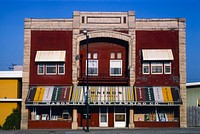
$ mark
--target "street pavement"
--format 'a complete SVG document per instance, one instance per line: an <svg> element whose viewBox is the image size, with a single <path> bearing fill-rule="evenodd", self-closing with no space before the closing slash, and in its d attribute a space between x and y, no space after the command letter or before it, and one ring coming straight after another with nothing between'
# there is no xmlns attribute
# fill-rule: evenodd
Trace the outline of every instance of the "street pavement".
<svg viewBox="0 0 200 134"><path fill-rule="evenodd" d="M0 130L0 134L200 134L200 127L195 127L197 128L149 128L141 129L143 128L131 129L95 129L90 129L90 132L86 132L82 129L75 130L61 129L38 129L20 130Z"/></svg>

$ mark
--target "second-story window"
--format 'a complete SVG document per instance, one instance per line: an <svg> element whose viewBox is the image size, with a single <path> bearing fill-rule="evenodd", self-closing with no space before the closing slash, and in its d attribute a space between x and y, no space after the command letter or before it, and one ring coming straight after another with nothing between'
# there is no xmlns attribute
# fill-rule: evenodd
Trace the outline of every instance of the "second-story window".
<svg viewBox="0 0 200 134"><path fill-rule="evenodd" d="M110 76L122 76L122 60L110 60Z"/></svg>
<svg viewBox="0 0 200 134"><path fill-rule="evenodd" d="M98 76L98 53L96 52L89 52L88 55L88 75L91 76ZM87 74L87 60L86 62L86 76Z"/></svg>
<svg viewBox="0 0 200 134"><path fill-rule="evenodd" d="M65 67L64 63L59 63L58 66L58 74L62 74L60 75L65 74Z"/></svg>
<svg viewBox="0 0 200 134"><path fill-rule="evenodd" d="M39 65L38 63L38 70L37 68L38 72L37 70L38 75L44 75L44 64L40 63Z"/></svg>
<svg viewBox="0 0 200 134"><path fill-rule="evenodd" d="M151 74L162 74L163 72L163 64L160 62L152 62L151 65Z"/></svg>
<svg viewBox="0 0 200 134"><path fill-rule="evenodd" d="M171 62L164 62L164 73L167 74L171 74Z"/></svg>
<svg viewBox="0 0 200 134"><path fill-rule="evenodd" d="M47 74L54 75L57 73L57 65L53 63L50 63L46 64L46 74L49 75Z"/></svg>
<svg viewBox="0 0 200 134"><path fill-rule="evenodd" d="M98 74L98 60L88 60L88 75L95 76L99 75ZM87 67L86 69L86 76L87 74ZM87 66L87 60L86 62L86 68Z"/></svg>
<svg viewBox="0 0 200 134"><path fill-rule="evenodd" d="M65 73L65 64L63 63L39 63L37 66L37 74L40 75L58 75L56 74L60 75L64 75Z"/></svg>
<svg viewBox="0 0 200 134"><path fill-rule="evenodd" d="M171 74L172 72L171 68L171 64L170 60L169 62L164 61L166 62L143 62L142 65L142 73L145 74ZM150 71L151 69L151 73Z"/></svg>
<svg viewBox="0 0 200 134"><path fill-rule="evenodd" d="M150 74L150 67L149 63L143 63L143 67L142 71L143 69L143 74Z"/></svg>

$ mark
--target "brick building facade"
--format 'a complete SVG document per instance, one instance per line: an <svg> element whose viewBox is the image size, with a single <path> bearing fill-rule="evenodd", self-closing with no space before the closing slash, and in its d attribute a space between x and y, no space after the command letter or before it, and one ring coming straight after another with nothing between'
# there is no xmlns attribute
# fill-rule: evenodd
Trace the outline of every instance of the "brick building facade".
<svg viewBox="0 0 200 134"><path fill-rule="evenodd" d="M24 56L22 104L22 114L21 129L34 128L70 128L75 129L86 125L85 112L85 99L87 79L86 70L87 63L86 58L88 55L88 70L90 118L89 123L90 127L127 127L131 128L138 127L187 127L186 114L186 64L185 19L181 18L175 19L136 19L134 11L124 12L84 12L74 11L72 19L25 19L24 44ZM82 32L87 28L89 38L88 47L88 52L86 57L86 37Z"/></svg>

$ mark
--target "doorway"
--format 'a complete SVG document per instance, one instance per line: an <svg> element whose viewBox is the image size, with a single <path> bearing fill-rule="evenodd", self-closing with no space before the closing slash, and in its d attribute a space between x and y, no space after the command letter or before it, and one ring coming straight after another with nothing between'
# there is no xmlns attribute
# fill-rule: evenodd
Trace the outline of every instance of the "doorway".
<svg viewBox="0 0 200 134"><path fill-rule="evenodd" d="M99 126L102 127L108 127L108 107L100 107L99 110Z"/></svg>

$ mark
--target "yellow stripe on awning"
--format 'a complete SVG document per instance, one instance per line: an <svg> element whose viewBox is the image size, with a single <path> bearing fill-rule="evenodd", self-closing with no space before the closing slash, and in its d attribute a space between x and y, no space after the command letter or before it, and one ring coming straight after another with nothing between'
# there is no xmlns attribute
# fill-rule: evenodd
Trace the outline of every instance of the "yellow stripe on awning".
<svg viewBox="0 0 200 134"><path fill-rule="evenodd" d="M172 93L171 92L171 88L169 87L162 87L163 96L164 100L164 102L173 102Z"/></svg>
<svg viewBox="0 0 200 134"><path fill-rule="evenodd" d="M37 101L41 102L42 101L45 89L45 87L37 87L36 92L34 99L34 101L39 102Z"/></svg>

